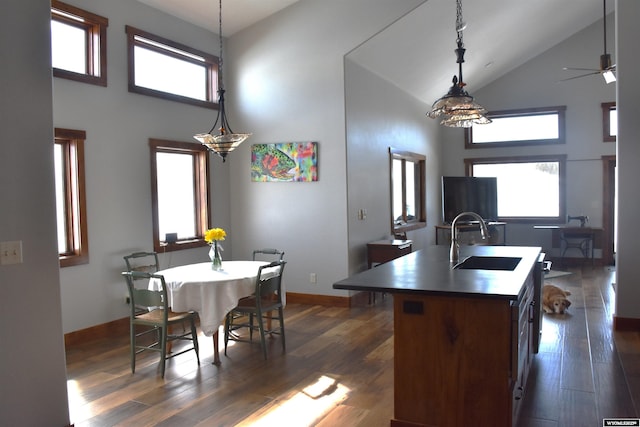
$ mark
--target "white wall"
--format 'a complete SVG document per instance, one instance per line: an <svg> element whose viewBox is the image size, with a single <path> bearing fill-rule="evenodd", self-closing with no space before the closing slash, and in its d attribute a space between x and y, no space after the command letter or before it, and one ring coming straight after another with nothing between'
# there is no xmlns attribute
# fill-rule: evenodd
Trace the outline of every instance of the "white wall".
<svg viewBox="0 0 640 427"><path fill-rule="evenodd" d="M602 143L602 120L601 103L615 101L616 84L605 84L604 79L598 75L563 82L559 80L581 73L565 71L563 67L597 68L602 50L602 21L599 21L483 88L467 88L477 101L490 110L499 110L566 105L566 144L556 146L499 148L464 150L464 133L458 129L445 130L442 160L444 173L450 175L464 175L464 158L515 156L543 154L567 154L567 215L587 215L591 226L602 227L603 183L601 156L615 154L615 143ZM551 250L551 232L534 230L532 225L508 224L507 229L507 243L511 245L542 245L545 252L551 255L559 255L558 249ZM608 19L608 28L613 28L614 14L609 14ZM544 202L544 189L538 194L531 197L540 197ZM610 53L613 45L611 40L608 46Z"/></svg>
<svg viewBox="0 0 640 427"><path fill-rule="evenodd" d="M232 59L229 77L237 77L227 88L233 99L230 116L234 130L251 131L254 135L236 151L228 162L231 173L232 227L231 238L236 256L248 256L254 248L264 246L280 248L286 252L285 258L288 262L285 280L288 292L330 295L344 295L346 291L332 290L332 284L348 275L347 170L346 160L344 78L344 55L420 2L415 0L400 3L381 0L327 0L323 1L303 0L269 18L235 35L228 41ZM312 183L250 183L250 144L317 140L319 147L319 181ZM317 273L317 284L310 284L309 273Z"/></svg>
<svg viewBox="0 0 640 427"><path fill-rule="evenodd" d="M640 73L640 60L637 49L638 29L637 20L640 15L640 3L635 0L616 0L618 30L616 58L618 66L617 101L619 127L617 148L618 182L618 227L620 231L618 237L616 316L624 318L640 318L640 288L638 284L638 260L640 256L640 242L636 228L640 212L640 197L638 197L638 188L640 157L640 122L638 118L638 100L640 96L640 83L637 78Z"/></svg>
<svg viewBox="0 0 640 427"><path fill-rule="evenodd" d="M127 47L125 25L129 25L212 54L218 55L218 39L214 34L164 14L135 1L121 0L77 0L71 4L110 19L107 31L108 49L108 87L100 87L58 78L53 78L54 122L55 127L86 130L87 136L85 149L88 234L90 257L89 264L60 269L64 333L74 331L128 316L128 307L124 302L126 288L120 274L124 267L123 255L138 250L152 250L152 224L149 137L197 143L191 135L209 130L215 119L216 111L127 92ZM213 224L229 230L228 169L217 156L211 155ZM162 267L207 260L208 247L162 254L160 260ZM225 243L225 257L232 257L232 244Z"/></svg>
<svg viewBox="0 0 640 427"><path fill-rule="evenodd" d="M440 222L440 145L438 137L440 128L436 121L428 120L425 114L430 107L398 89L347 58L345 77L347 120L348 216L350 259L350 275L367 267L366 243L390 237L390 206L389 147L426 155L426 190L427 228L408 232L408 237L413 240L413 249L417 250L434 243L435 237L432 227ZM366 220L358 220L358 209L367 209Z"/></svg>
<svg viewBox="0 0 640 427"><path fill-rule="evenodd" d="M22 241L23 264L0 265L0 322L0 426L69 426L64 349L62 331L55 214L50 48L50 4L48 0L7 0L2 7L10 12L0 28L0 55L3 59L0 69L0 118L0 241Z"/></svg>

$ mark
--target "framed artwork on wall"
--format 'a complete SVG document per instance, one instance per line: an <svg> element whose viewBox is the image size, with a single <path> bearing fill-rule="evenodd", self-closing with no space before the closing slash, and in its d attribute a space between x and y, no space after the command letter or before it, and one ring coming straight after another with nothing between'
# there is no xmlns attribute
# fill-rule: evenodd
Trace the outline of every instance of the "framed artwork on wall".
<svg viewBox="0 0 640 427"><path fill-rule="evenodd" d="M251 176L253 182L267 182L271 181L290 182L310 182L318 180L318 163L317 142L293 142L287 143L255 144L251 147Z"/></svg>

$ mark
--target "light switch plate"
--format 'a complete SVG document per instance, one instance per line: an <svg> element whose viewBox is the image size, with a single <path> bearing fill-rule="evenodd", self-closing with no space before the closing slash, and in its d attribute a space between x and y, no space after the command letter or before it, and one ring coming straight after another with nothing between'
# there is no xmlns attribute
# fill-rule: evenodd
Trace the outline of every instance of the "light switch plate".
<svg viewBox="0 0 640 427"><path fill-rule="evenodd" d="M23 262L22 257L22 241L8 241L6 242L0 242L0 265L18 264Z"/></svg>

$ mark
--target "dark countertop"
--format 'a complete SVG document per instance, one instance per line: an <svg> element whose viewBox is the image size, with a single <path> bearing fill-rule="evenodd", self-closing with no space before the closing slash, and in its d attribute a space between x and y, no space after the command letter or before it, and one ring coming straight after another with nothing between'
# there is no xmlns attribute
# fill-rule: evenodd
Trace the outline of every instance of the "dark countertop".
<svg viewBox="0 0 640 427"><path fill-rule="evenodd" d="M434 294L452 296L466 296L517 299L524 283L535 264L541 251L541 247L505 246L460 246L460 262L472 255L508 257L518 257L523 258L513 271L487 270L471 270L453 269L449 261L449 246L430 246L334 283L334 289L396 293L414 293L424 295Z"/></svg>

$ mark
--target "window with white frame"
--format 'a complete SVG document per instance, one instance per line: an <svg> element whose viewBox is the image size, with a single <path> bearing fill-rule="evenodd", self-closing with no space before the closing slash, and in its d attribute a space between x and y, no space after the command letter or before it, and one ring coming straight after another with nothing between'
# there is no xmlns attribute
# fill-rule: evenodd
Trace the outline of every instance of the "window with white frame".
<svg viewBox="0 0 640 427"><path fill-rule="evenodd" d="M537 156L494 158L485 158L465 159L465 165L469 176L497 178L498 205L498 216L500 221L517 222L531 222L552 223L563 222L565 217L565 189L566 155L549 155L547 156Z"/></svg>
<svg viewBox="0 0 640 427"><path fill-rule="evenodd" d="M465 136L465 148L480 148L514 146L556 144L563 144L565 140L565 113L566 107L562 106L552 107L510 110L491 112L487 115L492 121L491 123L466 129Z"/></svg>
<svg viewBox="0 0 640 427"><path fill-rule="evenodd" d="M84 144L86 137L85 131L55 128L54 137L55 193L56 198L57 234L59 258L61 267L85 264L89 262L89 254L86 212L86 202L84 168Z"/></svg>
<svg viewBox="0 0 640 427"><path fill-rule="evenodd" d="M101 86L107 86L107 33L108 19L106 18L56 0L51 1L51 48L53 73L54 77L63 78Z"/></svg>
<svg viewBox="0 0 640 427"><path fill-rule="evenodd" d="M194 247L205 246L204 234L209 225L209 155L206 147L195 143L150 139L152 183L153 231L154 250L164 252ZM168 233L177 233L176 243L167 243Z"/></svg>
<svg viewBox="0 0 640 427"><path fill-rule="evenodd" d="M126 30L128 41L128 91L208 108L217 108L218 70L218 61L215 56L126 25Z"/></svg>

